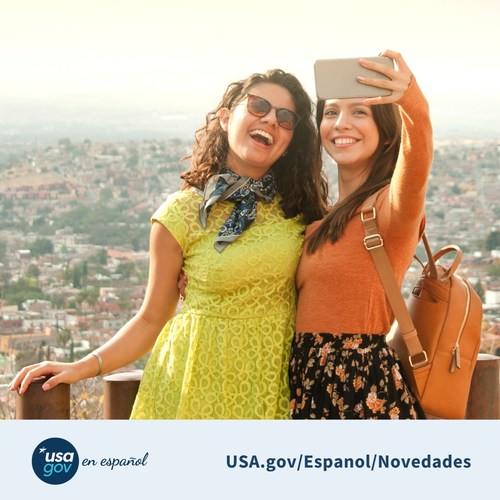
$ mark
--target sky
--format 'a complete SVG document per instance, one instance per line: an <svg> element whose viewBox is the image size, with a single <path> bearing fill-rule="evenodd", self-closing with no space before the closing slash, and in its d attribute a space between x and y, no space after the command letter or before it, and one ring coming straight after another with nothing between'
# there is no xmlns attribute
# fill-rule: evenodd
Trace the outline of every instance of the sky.
<svg viewBox="0 0 500 500"><path fill-rule="evenodd" d="M236 0L19 0L9 2L3 0L0 19L0 38L2 73L0 81L0 102L12 101L35 102L51 100L61 106L77 102L92 107L119 105L136 106L156 105L174 117L198 108L203 115L217 104L228 83L276 66L293 73L302 81L311 96L315 97L313 66L315 59L342 57L361 57L375 55L387 48L401 52L427 96L435 115L500 123L499 79L497 73L500 43L500 2L496 0L352 0L348 2L333 0L248 0L244 2Z"/></svg>

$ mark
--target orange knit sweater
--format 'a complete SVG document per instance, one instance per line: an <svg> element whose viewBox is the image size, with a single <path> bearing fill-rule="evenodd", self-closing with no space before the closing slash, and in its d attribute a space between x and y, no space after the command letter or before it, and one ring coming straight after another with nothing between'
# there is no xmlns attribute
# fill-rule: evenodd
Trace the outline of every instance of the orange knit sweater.
<svg viewBox="0 0 500 500"><path fill-rule="evenodd" d="M296 326L296 332L337 333L360 333L383 334L388 332L394 317L370 254L363 245L364 232L359 214L350 220L344 233L335 244L325 243L312 256L303 252L296 276L296 282L299 293ZM433 155L432 130L427 102L413 77L408 89L399 102L403 124L401 146L398 160L389 189L385 189L379 197L376 205L378 226L398 282L400 285L410 264L424 224L425 193ZM306 238L319 225L318 221L307 227Z"/></svg>

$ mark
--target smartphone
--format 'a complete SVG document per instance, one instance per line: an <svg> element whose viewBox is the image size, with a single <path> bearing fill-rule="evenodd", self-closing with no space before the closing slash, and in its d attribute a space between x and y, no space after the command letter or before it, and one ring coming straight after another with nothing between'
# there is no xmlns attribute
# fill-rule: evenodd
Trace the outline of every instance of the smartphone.
<svg viewBox="0 0 500 500"><path fill-rule="evenodd" d="M360 76L390 80L386 76L376 71L364 68L359 62L359 58L342 58L340 59L325 59L317 60L314 65L316 88L316 92L318 99L350 98L363 98L383 96L392 94L391 90L381 88L363 84L357 81L357 77ZM380 57L364 57L363 59L371 60L388 66L394 68L394 63L391 58L379 56Z"/></svg>

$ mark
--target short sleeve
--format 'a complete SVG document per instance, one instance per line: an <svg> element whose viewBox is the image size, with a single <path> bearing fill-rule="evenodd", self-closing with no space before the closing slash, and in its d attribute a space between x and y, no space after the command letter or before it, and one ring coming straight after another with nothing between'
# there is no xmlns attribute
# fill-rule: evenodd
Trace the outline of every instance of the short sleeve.
<svg viewBox="0 0 500 500"><path fill-rule="evenodd" d="M199 223L197 218L199 198L195 193L188 191L179 191L170 195L151 217L151 223L157 221L169 230L184 251L189 243L189 238L195 228L199 227Z"/></svg>

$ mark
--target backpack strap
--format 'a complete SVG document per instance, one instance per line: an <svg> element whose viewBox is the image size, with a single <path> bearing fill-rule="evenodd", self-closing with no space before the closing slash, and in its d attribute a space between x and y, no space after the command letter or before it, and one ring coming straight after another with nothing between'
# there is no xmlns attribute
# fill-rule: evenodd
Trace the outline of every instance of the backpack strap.
<svg viewBox="0 0 500 500"><path fill-rule="evenodd" d="M382 237L379 233L376 221L376 202L380 192L379 191L368 198L362 206L360 215L362 223L364 227L365 235L363 242L365 247L370 253L389 302L397 321L408 352L410 366L414 369L424 366L428 363L427 353L423 349L413 322L406 305L404 298L398 285L391 265L384 247L384 242Z"/></svg>

